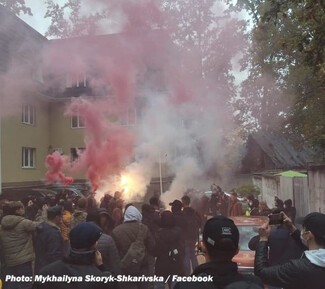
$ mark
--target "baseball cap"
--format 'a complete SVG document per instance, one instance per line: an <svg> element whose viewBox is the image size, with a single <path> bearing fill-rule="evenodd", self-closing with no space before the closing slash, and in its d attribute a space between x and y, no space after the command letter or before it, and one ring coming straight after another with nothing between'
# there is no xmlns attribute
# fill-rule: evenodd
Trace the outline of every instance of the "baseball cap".
<svg viewBox="0 0 325 289"><path fill-rule="evenodd" d="M207 246L211 247L218 250L219 249L226 250L235 249L238 247L239 239L239 232L237 227L232 220L223 216L215 216L207 221L204 227L203 232L203 240ZM233 248L229 248L229 246L224 247L221 241L225 239L231 240L233 244Z"/></svg>
<svg viewBox="0 0 325 289"><path fill-rule="evenodd" d="M175 200L171 203L169 203L169 205L175 208L181 209L183 206L182 202L179 200Z"/></svg>
<svg viewBox="0 0 325 289"><path fill-rule="evenodd" d="M304 219L302 225L306 230L312 232L314 236L316 236L325 240L325 214L319 213L320 212L315 212L307 215Z"/></svg>
<svg viewBox="0 0 325 289"><path fill-rule="evenodd" d="M58 205L50 207L47 210L47 217L50 219L52 219L57 216L62 216L63 214L63 207Z"/></svg>
<svg viewBox="0 0 325 289"><path fill-rule="evenodd" d="M102 233L102 230L95 223L91 222L85 222L77 225L70 231L69 235L71 248L74 249L89 249L97 242L100 237Z"/></svg>

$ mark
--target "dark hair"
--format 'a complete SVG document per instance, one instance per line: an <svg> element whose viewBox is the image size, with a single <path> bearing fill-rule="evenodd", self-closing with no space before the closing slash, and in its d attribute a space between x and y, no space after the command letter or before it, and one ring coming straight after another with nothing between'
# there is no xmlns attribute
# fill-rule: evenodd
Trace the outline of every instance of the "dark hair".
<svg viewBox="0 0 325 289"><path fill-rule="evenodd" d="M284 205L289 208L290 207L292 207L292 203L293 203L291 199L288 199L284 201Z"/></svg>
<svg viewBox="0 0 325 289"><path fill-rule="evenodd" d="M21 208L24 208L24 206L22 202L20 201L11 201L9 202L4 204L3 209L3 216L8 215L18 215L16 211Z"/></svg>
<svg viewBox="0 0 325 289"><path fill-rule="evenodd" d="M86 222L93 222L99 226L100 224L100 216L98 211L93 210L93 211L88 212L86 219Z"/></svg>
<svg viewBox="0 0 325 289"><path fill-rule="evenodd" d="M149 199L149 204L152 205L159 206L159 198L158 198L154 196Z"/></svg>
<svg viewBox="0 0 325 289"><path fill-rule="evenodd" d="M277 198L275 201L276 206L280 208L283 208L283 201L281 199Z"/></svg>
<svg viewBox="0 0 325 289"><path fill-rule="evenodd" d="M72 213L73 211L73 202L70 200L66 200L68 201L63 202L63 206L64 210L68 211Z"/></svg>
<svg viewBox="0 0 325 289"><path fill-rule="evenodd" d="M145 215L149 215L153 213L154 212L154 208L148 204L143 204L141 208L142 214Z"/></svg>
<svg viewBox="0 0 325 289"><path fill-rule="evenodd" d="M162 228L164 228L173 227L175 223L174 216L172 212L167 210L163 212L162 212L161 216L161 220L160 224Z"/></svg>
<svg viewBox="0 0 325 289"><path fill-rule="evenodd" d="M191 201L190 197L186 195L184 195L181 199L184 204L189 205Z"/></svg>
<svg viewBox="0 0 325 289"><path fill-rule="evenodd" d="M80 198L77 203L77 207L81 209L85 209L87 208L88 200L89 199L82 197L84 198Z"/></svg>

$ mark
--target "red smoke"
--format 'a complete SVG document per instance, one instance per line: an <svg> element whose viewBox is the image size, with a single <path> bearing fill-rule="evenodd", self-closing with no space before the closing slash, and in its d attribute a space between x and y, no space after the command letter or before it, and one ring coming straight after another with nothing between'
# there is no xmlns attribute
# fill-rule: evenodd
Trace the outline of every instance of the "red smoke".
<svg viewBox="0 0 325 289"><path fill-rule="evenodd" d="M58 182L59 182L65 185L69 185L73 183L74 179L70 177L66 177L62 171L65 165L65 159L64 157L60 155L60 153L56 151L46 157L46 165L48 169L45 176L46 180L51 183Z"/></svg>

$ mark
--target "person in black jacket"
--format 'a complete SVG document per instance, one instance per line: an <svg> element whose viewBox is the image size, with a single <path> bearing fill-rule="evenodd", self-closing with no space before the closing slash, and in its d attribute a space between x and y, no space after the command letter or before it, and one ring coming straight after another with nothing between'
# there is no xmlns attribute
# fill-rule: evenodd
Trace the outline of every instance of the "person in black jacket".
<svg viewBox="0 0 325 289"><path fill-rule="evenodd" d="M62 259L44 267L35 278L38 278L33 285L33 289L90 289L118 289L118 284L114 281L110 272L103 272L104 268L101 255L97 249L97 243L103 231L93 222L85 222L79 224L72 229L69 234L70 244L70 251L68 256ZM60 278L75 278L69 281L67 280L60 280ZM42 282L41 277L45 277L45 282Z"/></svg>
<svg viewBox="0 0 325 289"><path fill-rule="evenodd" d="M201 219L198 213L194 209L190 207L191 198L186 195L182 197L183 213L185 217L187 225L185 233L185 248L184 267L186 275L190 275L193 269L198 266L197 256L195 255L196 244L198 240L199 231L201 226Z"/></svg>
<svg viewBox="0 0 325 289"><path fill-rule="evenodd" d="M263 283L258 277L251 275L243 275L238 272L238 268L236 263L232 262L232 258L239 252L239 232L237 227L232 220L223 216L216 216L216 217L209 219L206 223L203 230L203 238L201 246L206 259L207 263L198 266L194 271L192 275L199 276L212 276L213 281L204 283L198 282L180 282L175 285L174 289L194 289L209 288L223 289L229 285L233 285L238 282L242 282L245 283L246 288L263 288Z"/></svg>
<svg viewBox="0 0 325 289"><path fill-rule="evenodd" d="M304 248L304 243L309 250L305 252L302 258L297 260L293 260L281 265L269 267L267 241L270 234L270 227L268 223L264 224L259 230L260 240L256 250L255 259L255 274L261 278L264 282L273 286L282 287L286 289L323 289L325 282L325 214L315 212L307 215L304 219L302 226L303 228L301 232L294 226L290 218L283 213L284 222L292 234L293 239L294 238L301 248Z"/></svg>
<svg viewBox="0 0 325 289"><path fill-rule="evenodd" d="M63 241L59 226L62 221L63 212L63 208L60 206L55 206L47 209L47 221L42 223L38 225L34 239L34 245L36 257L35 262L35 272L37 273L40 269L49 264L56 261L61 259L63 256Z"/></svg>
<svg viewBox="0 0 325 289"><path fill-rule="evenodd" d="M155 248L155 254L156 258L155 267L155 275L159 276L163 276L167 280L168 275L184 275L183 264L184 255L182 245L180 241L182 233L181 229L175 225L175 221L172 212L168 211L164 211L161 215L161 227L155 235L155 239L156 243ZM156 284L156 288L165 288L165 283L160 284ZM169 288L172 288L172 280L170 277L168 281Z"/></svg>

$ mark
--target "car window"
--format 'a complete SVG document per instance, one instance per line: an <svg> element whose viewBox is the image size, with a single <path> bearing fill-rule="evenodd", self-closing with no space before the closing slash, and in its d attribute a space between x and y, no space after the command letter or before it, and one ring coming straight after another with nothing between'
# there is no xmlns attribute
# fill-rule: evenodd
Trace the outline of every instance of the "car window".
<svg viewBox="0 0 325 289"><path fill-rule="evenodd" d="M239 242L239 246L241 251L249 251L248 244L252 237L256 236L257 235L255 226L239 226L237 225L239 231L240 237Z"/></svg>

